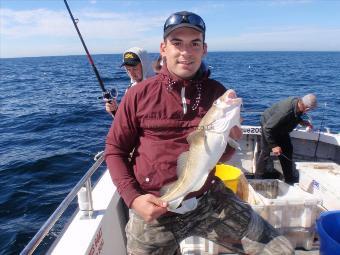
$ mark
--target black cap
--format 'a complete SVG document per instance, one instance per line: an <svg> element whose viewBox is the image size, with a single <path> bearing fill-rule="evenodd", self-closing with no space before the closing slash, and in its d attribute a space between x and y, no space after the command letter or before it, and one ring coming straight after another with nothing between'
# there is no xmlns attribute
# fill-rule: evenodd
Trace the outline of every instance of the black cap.
<svg viewBox="0 0 340 255"><path fill-rule="evenodd" d="M164 25L163 32L163 38L165 38L173 31L178 28L183 27L187 27L192 28L202 33L204 38L205 36L205 31L206 29L205 24L202 18L198 15L194 13L185 11L180 11L182 12L177 12L170 15L167 19Z"/></svg>
<svg viewBox="0 0 340 255"><path fill-rule="evenodd" d="M120 65L123 66L127 65L130 66L135 66L141 62L141 61L137 54L136 54L132 52L125 52L124 55L124 59L122 64Z"/></svg>

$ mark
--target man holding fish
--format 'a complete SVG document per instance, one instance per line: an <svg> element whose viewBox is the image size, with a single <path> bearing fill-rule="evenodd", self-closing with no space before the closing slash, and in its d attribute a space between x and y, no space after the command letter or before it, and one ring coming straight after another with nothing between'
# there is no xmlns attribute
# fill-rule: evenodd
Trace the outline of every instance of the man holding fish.
<svg viewBox="0 0 340 255"><path fill-rule="evenodd" d="M159 74L142 82L128 91L120 105L107 138L106 147L106 161L113 181L128 207L131 208L129 221L126 227L128 254L174 254L180 242L190 236L201 236L240 253L255 254L293 254L293 249L288 240L278 234L273 227L254 212L249 205L243 202L214 175L214 166L220 159L230 152L230 139L239 139L242 134L240 127L240 105L242 101L234 91L225 89L223 85L209 78L210 73L201 62L207 51L205 40L205 24L201 17L191 12L178 12L171 15L164 24L163 39L159 48L164 64Z"/></svg>

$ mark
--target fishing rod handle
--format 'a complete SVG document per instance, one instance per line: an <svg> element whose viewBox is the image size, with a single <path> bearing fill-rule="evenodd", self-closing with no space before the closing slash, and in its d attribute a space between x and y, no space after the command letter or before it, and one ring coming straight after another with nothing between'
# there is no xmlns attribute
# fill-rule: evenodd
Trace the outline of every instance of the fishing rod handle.
<svg viewBox="0 0 340 255"><path fill-rule="evenodd" d="M103 94L102 99L106 102L104 103L112 104L110 105L115 104L116 107L115 108L113 111L110 111L111 116L114 118L115 115L118 107L118 104L116 100L117 97L114 97L111 92L111 91L106 90ZM106 108L107 111L110 112L107 110L111 110Z"/></svg>

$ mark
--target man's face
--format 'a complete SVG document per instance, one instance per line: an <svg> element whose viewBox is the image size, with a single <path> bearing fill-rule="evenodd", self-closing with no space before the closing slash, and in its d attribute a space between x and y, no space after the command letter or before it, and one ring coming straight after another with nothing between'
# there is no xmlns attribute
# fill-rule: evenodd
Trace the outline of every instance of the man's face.
<svg viewBox="0 0 340 255"><path fill-rule="evenodd" d="M298 105L298 111L302 113L303 114L307 113L308 111L312 110L312 108L306 107L302 101L303 100L299 100Z"/></svg>
<svg viewBox="0 0 340 255"><path fill-rule="evenodd" d="M207 53L207 47L205 43L203 43L203 34L193 28L184 27L173 30L167 37L164 42L161 43L160 50L162 56L166 58L166 64L169 71L171 73L182 79L190 79L194 77L200 66L202 61L202 57Z"/></svg>
<svg viewBox="0 0 340 255"><path fill-rule="evenodd" d="M126 72L127 72L130 78L136 82L141 82L143 79L143 75L142 64L140 63L135 66L131 66L125 65Z"/></svg>

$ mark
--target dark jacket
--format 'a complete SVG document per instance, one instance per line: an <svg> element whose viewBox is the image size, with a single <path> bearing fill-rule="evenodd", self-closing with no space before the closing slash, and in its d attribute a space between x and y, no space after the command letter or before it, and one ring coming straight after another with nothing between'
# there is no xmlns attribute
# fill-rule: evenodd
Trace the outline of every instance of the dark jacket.
<svg viewBox="0 0 340 255"><path fill-rule="evenodd" d="M278 146L277 141L278 137L287 136L302 120L301 115L303 114L300 112L298 112L298 98L290 97L286 99L279 102L275 104L271 107L265 110L261 118L262 134L268 143L269 147L272 148Z"/></svg>
<svg viewBox="0 0 340 255"><path fill-rule="evenodd" d="M165 66L159 74L144 81L129 89L120 104L114 121L107 137L105 153L107 165L112 179L124 201L130 207L133 199L142 194L151 193L159 196L159 189L165 184L177 180L176 168L178 156L189 148L186 138L198 125L201 119L209 109L214 101L227 90L219 82L209 79L206 73L191 81L172 78ZM187 114L183 113L181 97L181 89L184 85L185 89L185 96L187 104ZM201 98L197 109L193 110L193 106L197 100L199 94L197 83L201 83ZM130 152L135 148L131 162L128 160Z"/></svg>

